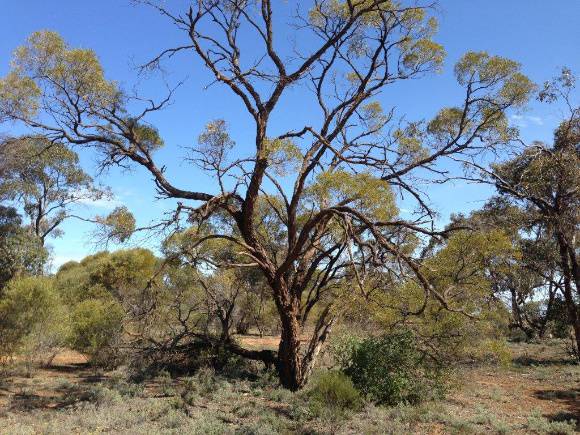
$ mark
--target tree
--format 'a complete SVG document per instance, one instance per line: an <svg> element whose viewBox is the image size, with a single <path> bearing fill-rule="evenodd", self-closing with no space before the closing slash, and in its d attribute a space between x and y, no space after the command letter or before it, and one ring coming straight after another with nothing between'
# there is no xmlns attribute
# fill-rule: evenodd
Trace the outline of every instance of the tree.
<svg viewBox="0 0 580 435"><path fill-rule="evenodd" d="M23 275L39 275L42 271L48 256L46 249L42 246L41 241L35 236L22 227L21 219L17 212L14 208L0 205L0 294L3 287L13 278Z"/></svg>
<svg viewBox="0 0 580 435"><path fill-rule="evenodd" d="M423 273L415 254L419 241L439 234L430 227L432 212L417 185L421 176L442 181L449 175L437 163L455 155L470 155L512 140L516 132L508 126L506 111L525 102L533 86L513 61L482 52L466 54L455 66L456 79L466 89L462 105L442 109L431 121L393 125L394 111L385 111L375 99L385 87L440 69L445 50L433 40L437 24L425 6L380 0L314 1L308 11L298 9L292 25L284 30L274 18L274 8L281 10L286 5L244 0L200 0L180 15L158 6L158 10L182 30L189 41L180 46L168 48L147 65L153 66L178 52L189 52L200 58L218 82L238 96L249 115L253 146L232 157L233 142L222 121L210 122L190 158L218 181L214 189L178 187L170 181L166 169L155 164L154 152L164 144L157 130L146 123L147 114L165 107L172 94L159 103L150 102L139 112L128 115L129 102L138 103L105 76L93 51L69 48L58 35L49 32L33 33L27 44L16 52L12 70L0 83L0 115L26 124L55 139L93 147L101 152L103 166L135 163L149 170L161 196L180 200L175 221L185 214L198 233L195 244L220 239L231 242L245 259L244 267L257 267L268 284L280 318L281 340L274 357L282 385L295 391L305 384L321 349L342 307L334 305L336 293L353 281L363 286L366 275L378 269L389 270L393 277L412 276L424 291L425 298L434 297L446 307L444 293L437 290ZM287 131L272 132L271 114L284 109L280 97L294 86L312 90L312 100L303 102L319 109L320 119ZM277 48L276 38L287 29L309 41L308 47L288 55ZM419 211L417 221L399 219L395 200L395 192L416 199ZM252 58L242 54L242 36L253 39ZM300 345L308 323L312 332L304 347ZM40 106L50 117L38 116Z"/></svg>
<svg viewBox="0 0 580 435"><path fill-rule="evenodd" d="M97 364L112 365L120 361L116 358L122 355L126 344L135 344L139 340L145 341L149 338L158 336L160 330L167 336L171 327L164 319L155 318L152 314L165 300L159 295L162 289L157 258L147 249L136 248L128 250L119 250L113 253L102 252L86 257L80 262L69 262L60 267L55 277L55 286L71 312L69 343L73 348L90 355L92 363Z"/></svg>
<svg viewBox="0 0 580 435"><path fill-rule="evenodd" d="M60 224L71 215L70 206L86 200L96 200L102 198L107 193L95 187L91 178L80 168L78 155L61 143L53 142L42 136L26 136L17 138L4 140L0 145L0 157L2 168L0 180L0 200L12 201L21 206L24 213L28 218L31 231L44 244L49 235L55 237L61 236Z"/></svg>
<svg viewBox="0 0 580 435"><path fill-rule="evenodd" d="M520 206L537 228L549 235L556 248L558 265L562 278L562 288L570 322L575 332L576 348L580 350L580 271L577 258L578 242L578 233L580 226L580 107L575 106L572 101L572 94L575 84L575 78L568 69L564 69L560 77L551 82L546 83L539 95L540 100L554 101L559 98L563 99L570 112L569 118L563 121L555 131L554 140L552 145L537 142L526 148L511 160L496 165L490 170L483 170L487 177L488 182L494 183L500 195Z"/></svg>
<svg viewBox="0 0 580 435"><path fill-rule="evenodd" d="M424 260L421 265L422 272L437 290L446 296L446 307L434 300L425 300L421 285L411 278L393 286L388 276L380 276L377 284L364 295L354 295L350 304L355 327L348 330L362 330L365 326L370 331L385 330L395 333L405 328L413 333L426 356L439 364L451 367L459 361L476 358L477 354L485 351L485 346L503 336L507 323L508 311L494 290L494 275L503 275L511 266L510 261L516 251L507 235L500 229L475 230L458 230L438 243L428 252L424 253Z"/></svg>
<svg viewBox="0 0 580 435"><path fill-rule="evenodd" d="M528 339L538 336L542 337L547 329L556 297L562 286L557 258L557 248L549 233L547 233L542 225L538 225L537 216L531 215L525 210L505 197L496 196L489 199L482 209L474 211L467 217L460 215L452 217L453 226L463 226L485 232L501 231L508 237L513 248L511 255L503 259L507 267L489 271L489 278L492 282L494 294L510 305L512 317L510 327L524 332Z"/></svg>

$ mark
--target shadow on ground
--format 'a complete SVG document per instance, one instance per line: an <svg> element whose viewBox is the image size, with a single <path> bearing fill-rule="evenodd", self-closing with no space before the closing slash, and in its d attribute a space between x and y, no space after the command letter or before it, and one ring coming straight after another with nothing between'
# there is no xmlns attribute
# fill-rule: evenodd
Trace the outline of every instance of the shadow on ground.
<svg viewBox="0 0 580 435"><path fill-rule="evenodd" d="M534 393L534 396L542 400L547 400L560 403L567 409L554 414L545 414L544 416L550 421L563 421L576 420L576 429L580 431L580 388L575 389L561 390L539 390Z"/></svg>
<svg viewBox="0 0 580 435"><path fill-rule="evenodd" d="M79 401L86 400L87 390L90 386L103 381L105 377L96 373L87 363L73 363L65 365L52 365L39 370L35 376L29 377L16 374L3 379L0 385L0 410L3 401L9 411L30 411L40 409L61 409ZM56 380L60 381L61 385L53 385Z"/></svg>

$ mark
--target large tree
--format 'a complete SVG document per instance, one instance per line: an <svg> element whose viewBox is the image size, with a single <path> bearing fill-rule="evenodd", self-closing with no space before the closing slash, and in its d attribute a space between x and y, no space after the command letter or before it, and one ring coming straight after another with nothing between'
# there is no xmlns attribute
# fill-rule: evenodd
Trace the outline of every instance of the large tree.
<svg viewBox="0 0 580 435"><path fill-rule="evenodd" d="M465 92L459 105L442 109L430 122L394 123L394 111L384 111L376 98L386 88L398 82L418 78L441 67L445 50L433 40L437 25L428 7L412 2L395 2L384 0L316 0L283 17L294 5L263 0L198 0L181 14L153 4L181 30L186 40L182 45L168 48L147 65L153 66L180 51L199 58L219 84L232 91L247 112L252 146L238 147L228 135L224 121L210 122L189 158L214 177L215 186L178 186L172 182L166 168L155 163L154 152L164 145L157 130L146 123L147 116L169 102L147 103L141 111L129 114L127 108L137 103L114 82L106 79L95 54L91 50L69 48L54 32L35 33L16 53L12 70L0 83L0 115L23 123L55 139L96 148L103 154L102 165L122 165L133 162L149 170L161 196L180 200L175 219L184 213L197 234L194 242L201 247L208 240L223 239L236 246L245 263L236 266L257 267L268 284L280 318L281 336L278 352L272 354L283 386L296 390L304 384L341 308L340 292L364 290L367 276L378 270L396 280L415 280L424 291L425 299L433 295L447 309L459 310L463 307L450 305L422 271L417 253L420 242L438 234L432 230L432 211L419 187L426 181L443 181L450 175L439 162L453 156L471 154L511 141L515 133L508 125L506 111L525 102L533 86L513 61L482 52L465 54L455 66L455 76ZM305 125L293 126L292 109L281 103L281 97L292 88L302 88L303 103L319 113ZM406 221L397 216L396 193L417 200L417 220ZM288 120L288 130L274 131L269 120L277 111ZM282 49L279 41L291 34L308 43Z"/></svg>

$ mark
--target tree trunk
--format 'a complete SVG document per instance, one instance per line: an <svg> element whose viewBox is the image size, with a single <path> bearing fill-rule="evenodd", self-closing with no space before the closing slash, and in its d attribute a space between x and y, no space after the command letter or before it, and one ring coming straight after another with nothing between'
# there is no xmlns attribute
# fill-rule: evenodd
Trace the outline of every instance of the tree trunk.
<svg viewBox="0 0 580 435"><path fill-rule="evenodd" d="M281 313L282 326L281 335L281 340L279 345L277 369L281 385L286 388L296 392L304 385L305 381L302 370L302 366L300 350L300 325L293 313Z"/></svg>
<svg viewBox="0 0 580 435"><path fill-rule="evenodd" d="M576 347L576 356L580 361L580 316L574 298L574 294L572 288L572 283L573 279L572 272L570 265L567 247L562 235L558 235L558 241L560 253L560 257L563 275L564 285L564 294L570 322L572 325L574 330Z"/></svg>
<svg viewBox="0 0 580 435"><path fill-rule="evenodd" d="M554 285L552 276L551 276L549 285L548 296L548 301L545 313L543 317L540 321L539 336L540 338L544 338L545 333L547 328L548 321L551 317L551 312L556 292L556 289L554 289Z"/></svg>

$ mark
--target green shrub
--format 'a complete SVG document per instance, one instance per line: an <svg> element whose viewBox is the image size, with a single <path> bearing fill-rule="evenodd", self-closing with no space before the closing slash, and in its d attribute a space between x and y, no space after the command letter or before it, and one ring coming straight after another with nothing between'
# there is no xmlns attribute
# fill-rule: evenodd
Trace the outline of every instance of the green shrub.
<svg viewBox="0 0 580 435"><path fill-rule="evenodd" d="M512 362L512 354L505 340L491 339L483 339L474 346L473 347L469 347L472 360L477 362L504 366L509 366Z"/></svg>
<svg viewBox="0 0 580 435"><path fill-rule="evenodd" d="M122 401L122 397L116 390L110 389L101 385L93 385L86 391L81 395L81 399L100 405L111 405L119 403Z"/></svg>
<svg viewBox="0 0 580 435"><path fill-rule="evenodd" d="M165 370L161 370L158 374L155 380L159 385L161 392L164 396L174 396L176 392L174 387L174 383L170 373Z"/></svg>
<svg viewBox="0 0 580 435"><path fill-rule="evenodd" d="M344 373L349 376L355 387L369 399L380 404L417 403L423 400L442 396L445 390L445 374L441 367L429 360L419 347L414 335L409 331L405 331L361 340L351 339L345 345L336 347L338 361Z"/></svg>
<svg viewBox="0 0 580 435"><path fill-rule="evenodd" d="M66 333L67 315L64 311L51 279L39 277L24 278L12 280L3 290L0 296L0 357L7 356L19 352L25 355L26 361L36 359L39 355L48 356L54 349L63 344Z"/></svg>
<svg viewBox="0 0 580 435"><path fill-rule="evenodd" d="M550 421L535 411L527 420L526 429L533 433L555 435L573 435L576 431L576 421L572 419L565 421Z"/></svg>
<svg viewBox="0 0 580 435"><path fill-rule="evenodd" d="M316 411L327 409L337 412L354 411L358 410L363 406L363 401L359 392L355 387L351 379L342 372L334 370L321 373L313 379L311 388L308 392L308 398Z"/></svg>
<svg viewBox="0 0 580 435"><path fill-rule="evenodd" d="M71 316L71 325L70 344L74 349L87 354L91 357L91 362L96 365L106 365L112 363L111 356L112 347L118 340L122 332L122 323L124 315L122 307L116 301L105 301L97 299L88 299L79 303L74 309Z"/></svg>
<svg viewBox="0 0 580 435"><path fill-rule="evenodd" d="M181 391L180 396L184 403L191 406L195 405L196 400L200 397L197 386L197 380L192 377L188 377L183 380L183 386Z"/></svg>

